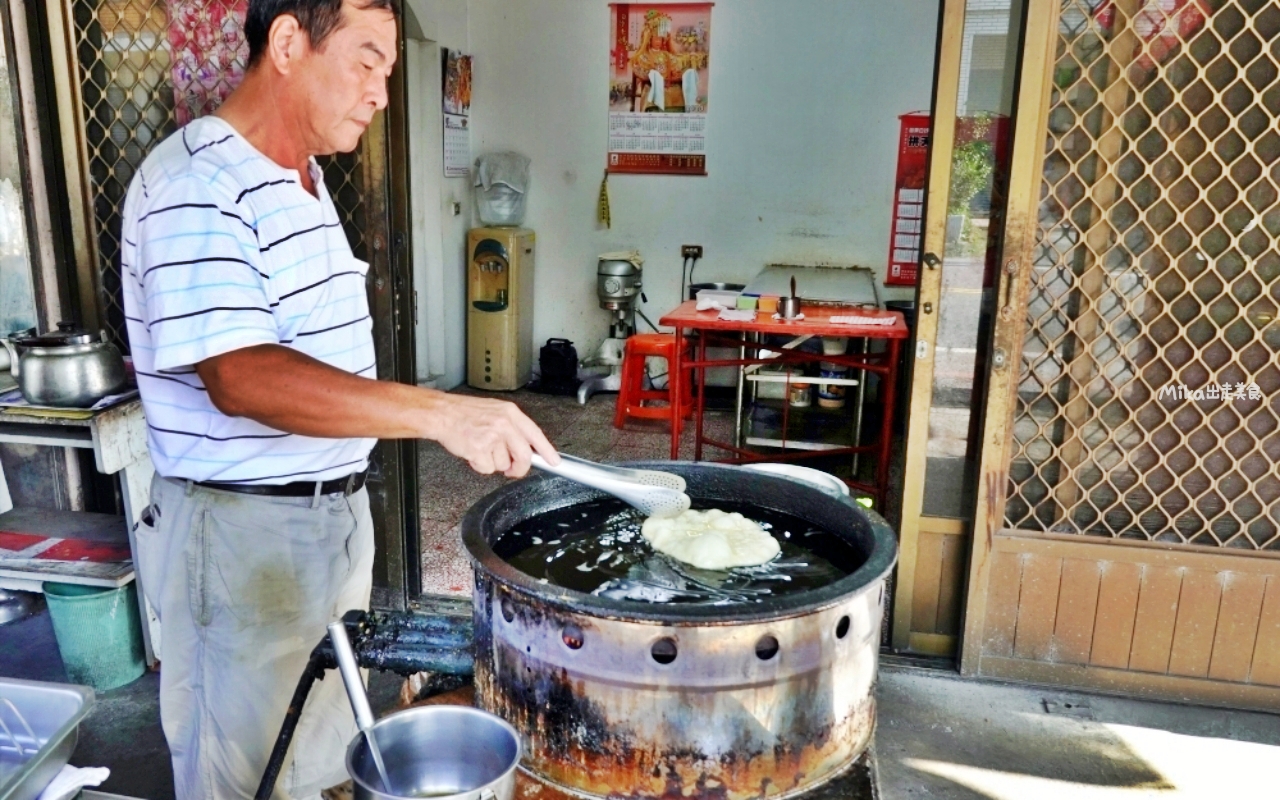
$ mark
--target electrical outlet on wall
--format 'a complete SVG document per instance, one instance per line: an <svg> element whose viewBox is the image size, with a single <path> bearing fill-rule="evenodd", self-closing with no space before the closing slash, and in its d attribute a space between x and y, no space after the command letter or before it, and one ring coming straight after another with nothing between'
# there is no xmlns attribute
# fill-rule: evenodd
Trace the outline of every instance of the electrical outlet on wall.
<svg viewBox="0 0 1280 800"><path fill-rule="evenodd" d="M682 245L682 257L687 258L700 259L703 255L703 247L700 245Z"/></svg>

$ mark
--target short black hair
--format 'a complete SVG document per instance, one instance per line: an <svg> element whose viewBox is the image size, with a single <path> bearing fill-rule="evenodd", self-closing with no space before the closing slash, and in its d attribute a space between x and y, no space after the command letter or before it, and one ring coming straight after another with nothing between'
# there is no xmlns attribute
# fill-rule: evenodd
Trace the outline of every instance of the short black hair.
<svg viewBox="0 0 1280 800"><path fill-rule="evenodd" d="M339 28L342 20L342 7L344 0L250 0L247 11L244 32L249 48L249 67L255 65L266 50L269 31L277 17L288 14L296 18L300 26L307 34L312 48L319 48L327 37ZM363 8L377 8L389 10L396 15L394 0L363 0Z"/></svg>

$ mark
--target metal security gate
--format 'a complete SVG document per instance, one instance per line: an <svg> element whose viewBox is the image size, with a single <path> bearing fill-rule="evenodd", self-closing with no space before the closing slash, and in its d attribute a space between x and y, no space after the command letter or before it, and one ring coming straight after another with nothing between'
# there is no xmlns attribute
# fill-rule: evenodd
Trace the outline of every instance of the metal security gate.
<svg viewBox="0 0 1280 800"><path fill-rule="evenodd" d="M82 323L105 329L127 354L128 348L121 293L120 268L121 212L129 182L151 148L177 129L171 9L182 6L189 17L178 25L201 27L201 35L217 38L239 33L240 20L229 15L239 0L52 0L46 6L55 60L53 81L57 84L64 168L74 208L72 223ZM412 327L396 323L391 308L401 297L413 295L404 265L396 264L389 218L388 141L383 115L378 116L356 151L318 160L356 257L370 263L369 288L380 379L412 381ZM369 483L378 541L375 569L375 603L400 608L418 594L416 493L405 489L415 484L413 452L395 443L381 443L375 453ZM218 68L204 65L212 83L226 80ZM194 28L185 27L178 38L196 35ZM208 25L213 16L225 21L220 25Z"/></svg>
<svg viewBox="0 0 1280 800"><path fill-rule="evenodd" d="M87 203L91 211L89 239L94 265L88 296L96 298L96 318L127 351L119 268L121 213L126 192L136 170L152 148L176 129L173 67L169 35L170 17L166 0L69 0L67 5L68 33L76 70L69 92L77 98L73 107L83 133L80 137L81 163L70 165L75 173L87 173ZM365 239L364 191L360 151L324 160L325 180L342 216L345 231L357 257L368 261Z"/></svg>
<svg viewBox="0 0 1280 800"><path fill-rule="evenodd" d="M1280 458L1280 321L1280 203L1280 5L1258 0L1030 0L1015 135L1007 236L1004 249L962 663L966 673L1107 688L1222 704L1280 708L1280 479L1273 466Z"/></svg>

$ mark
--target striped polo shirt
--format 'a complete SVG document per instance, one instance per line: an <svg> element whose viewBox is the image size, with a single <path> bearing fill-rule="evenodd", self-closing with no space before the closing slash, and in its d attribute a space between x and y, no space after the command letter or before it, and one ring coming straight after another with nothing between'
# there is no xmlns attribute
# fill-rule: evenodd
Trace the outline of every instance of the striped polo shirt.
<svg viewBox="0 0 1280 800"><path fill-rule="evenodd" d="M148 427L151 458L160 475L194 480L270 484L338 478L366 468L374 440L313 438L286 433L246 418L226 416L214 406L194 366L203 360L247 346L273 344L289 347L343 371L370 378L376 377L372 329L365 286L366 263L355 259L315 162L309 165L319 198L303 189L297 172L270 161L222 119L206 116L187 125L153 149L131 182L123 211L122 290L130 344ZM304 405L309 398L297 397L290 400Z"/></svg>

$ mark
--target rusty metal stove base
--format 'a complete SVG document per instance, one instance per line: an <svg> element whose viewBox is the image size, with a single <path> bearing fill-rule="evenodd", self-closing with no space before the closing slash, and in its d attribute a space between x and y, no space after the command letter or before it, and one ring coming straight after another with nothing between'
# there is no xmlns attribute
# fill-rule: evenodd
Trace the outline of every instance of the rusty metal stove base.
<svg viewBox="0 0 1280 800"><path fill-rule="evenodd" d="M824 785L803 794L795 796L794 800L878 800L879 796L873 748L868 748L847 770ZM517 772L516 797L520 800L581 800L580 796L568 793L544 783L522 768Z"/></svg>
<svg viewBox="0 0 1280 800"><path fill-rule="evenodd" d="M878 800L879 796L874 746L869 746L849 768L823 785L800 795L796 795L792 800ZM521 767L517 773L516 791L515 795L518 800L581 800L581 797L545 783ZM413 705L474 705L474 688L469 684L456 690L442 693L414 703Z"/></svg>
<svg viewBox="0 0 1280 800"><path fill-rule="evenodd" d="M463 541L475 563L475 684L478 706L510 722L522 736L524 766L547 782L595 800L677 800L688 797L727 800L794 800L842 775L870 741L875 717L873 696L884 595L884 580L896 558L896 536L881 517L796 482L719 465L648 461L635 466L674 472L687 480L689 496L712 505L749 498L754 506L789 513L845 542L865 559L853 572L818 589L727 606L631 603L542 584L511 566L491 547L506 532L543 513L595 499L591 490L546 476L509 484L477 503L462 522Z"/></svg>

